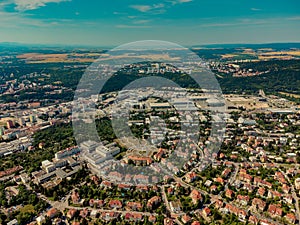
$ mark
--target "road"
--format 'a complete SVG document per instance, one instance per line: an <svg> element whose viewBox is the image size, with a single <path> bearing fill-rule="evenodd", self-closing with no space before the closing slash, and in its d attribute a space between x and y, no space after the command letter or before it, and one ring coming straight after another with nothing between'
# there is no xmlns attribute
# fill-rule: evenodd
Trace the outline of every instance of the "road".
<svg viewBox="0 0 300 225"><path fill-rule="evenodd" d="M95 208L89 207L81 207L69 206L68 203L68 199L70 196L72 192L72 190L66 197L64 201L51 201L45 196L40 194L39 197L44 200L48 202L52 207L57 209L61 211L63 211L66 209L73 209L82 210L84 209L95 210ZM116 212L124 214L125 213L139 213L146 216L154 215L154 216L158 215L155 213L143 212L135 211L129 210L131 211L126 210L122 210L108 209L107 210L103 209L96 209L97 211L102 212Z"/></svg>
<svg viewBox="0 0 300 225"><path fill-rule="evenodd" d="M108 209L97 209L90 207L81 207L67 206L66 209L74 209L81 210L86 209L93 210L97 210L97 211L102 213L103 212L115 212L123 214L130 213L135 213L142 214L144 216L150 216L152 215L157 216L157 214L156 213L144 212L128 210L124 210Z"/></svg>
<svg viewBox="0 0 300 225"><path fill-rule="evenodd" d="M299 198L297 196L296 191L293 184L291 182L288 176L279 168L279 171L283 174L285 178L289 183L291 187L292 190L291 191L293 197L295 201L296 211L296 216L298 220L298 224L300 225L300 217L299 219L300 215L299 202Z"/></svg>
<svg viewBox="0 0 300 225"><path fill-rule="evenodd" d="M232 164L235 166L235 170L233 175L232 173L230 178L226 184L224 189L225 191L228 187L230 183L231 186L236 180L238 174L239 168L239 164L237 163Z"/></svg>
<svg viewBox="0 0 300 225"><path fill-rule="evenodd" d="M161 187L161 192L163 201L166 207L169 212L170 214L171 212L170 205L169 205L167 197L165 191L165 185L164 185L162 186Z"/></svg>

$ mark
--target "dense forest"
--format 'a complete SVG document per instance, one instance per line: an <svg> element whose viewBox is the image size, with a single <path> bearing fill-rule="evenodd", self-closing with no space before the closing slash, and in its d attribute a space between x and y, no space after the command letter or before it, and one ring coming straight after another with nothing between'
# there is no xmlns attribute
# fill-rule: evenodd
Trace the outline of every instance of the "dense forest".
<svg viewBox="0 0 300 225"><path fill-rule="evenodd" d="M300 60L290 60L286 61L282 60L283 61L269 61L257 62L241 63L240 65L242 69L252 69L255 71L270 71L267 73L262 75L250 77L234 77L230 74L221 77L217 77L223 93L245 93L250 94L257 93L262 88L267 94L278 94L278 92L286 92L294 94L300 94ZM142 76L135 74L131 74L117 73L107 82L103 91L104 92L114 91L119 90L123 87L136 79L140 78ZM166 73L164 74L155 74L171 80L172 80L184 88L199 88L195 81L188 75L180 73Z"/></svg>
<svg viewBox="0 0 300 225"><path fill-rule="evenodd" d="M252 69L255 71L265 71L269 70L270 72L262 75L250 77L243 77L237 78L230 75L224 76L224 78L218 78L222 89L223 93L230 93L235 92L240 93L244 92L250 94L257 93L259 89L263 89L266 93L271 94L276 94L279 92L286 92L296 94L300 94L300 60L293 60L285 61L271 61L247 63L243 63L240 65L242 69Z"/></svg>

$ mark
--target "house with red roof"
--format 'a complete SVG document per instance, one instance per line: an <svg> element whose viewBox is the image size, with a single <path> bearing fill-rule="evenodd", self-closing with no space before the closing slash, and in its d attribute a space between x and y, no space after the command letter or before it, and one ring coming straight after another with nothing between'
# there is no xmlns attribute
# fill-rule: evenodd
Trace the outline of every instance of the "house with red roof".
<svg viewBox="0 0 300 225"><path fill-rule="evenodd" d="M184 214L181 218L182 222L185 224L190 222L192 218L186 214Z"/></svg>
<svg viewBox="0 0 300 225"><path fill-rule="evenodd" d="M248 196L238 195L237 198L237 202L244 206L246 206L250 200L250 197Z"/></svg>
<svg viewBox="0 0 300 225"><path fill-rule="evenodd" d="M89 211L86 207L85 209L81 210L79 214L81 216L79 217L85 218L89 215Z"/></svg>
<svg viewBox="0 0 300 225"><path fill-rule="evenodd" d="M156 222L156 217L154 215L150 215L148 219L149 222L154 223Z"/></svg>
<svg viewBox="0 0 300 225"><path fill-rule="evenodd" d="M93 175L91 178L91 179L97 186L99 184L100 180L97 176Z"/></svg>
<svg viewBox="0 0 300 225"><path fill-rule="evenodd" d="M200 225L202 224L198 221L194 221L191 225Z"/></svg>
<svg viewBox="0 0 300 225"><path fill-rule="evenodd" d="M258 217L256 217L252 215L251 215L248 220L250 224L258 225L259 221L257 218Z"/></svg>
<svg viewBox="0 0 300 225"><path fill-rule="evenodd" d="M122 202L119 200L110 200L108 205L109 205L110 208L118 209L122 208Z"/></svg>
<svg viewBox="0 0 300 225"><path fill-rule="evenodd" d="M126 205L127 208L131 210L138 211L142 210L143 207L141 203L139 202L127 202Z"/></svg>
<svg viewBox="0 0 300 225"><path fill-rule="evenodd" d="M137 183L149 183L149 176L148 176L141 174L136 174L135 176L134 174L133 180ZM152 180L154 183L155 176L154 177L153 175Z"/></svg>
<svg viewBox="0 0 300 225"><path fill-rule="evenodd" d="M174 223L172 219L170 218L165 218L164 221L164 225L173 225Z"/></svg>
<svg viewBox="0 0 300 225"><path fill-rule="evenodd" d="M165 154L165 150L161 148L159 150L153 157L156 161L160 161L164 155Z"/></svg>
<svg viewBox="0 0 300 225"><path fill-rule="evenodd" d="M281 199L282 195L282 194L277 191L271 190L269 190L267 197L270 198L276 198L276 197L280 199Z"/></svg>
<svg viewBox="0 0 300 225"><path fill-rule="evenodd" d="M283 184L282 186L282 190L285 194L289 194L291 189L291 187L286 184Z"/></svg>
<svg viewBox="0 0 300 225"><path fill-rule="evenodd" d="M223 185L224 185L225 182L223 178L219 177L218 177L214 179L214 181Z"/></svg>
<svg viewBox="0 0 300 225"><path fill-rule="evenodd" d="M240 170L239 174L242 175L243 174L247 174L247 173L246 169L242 169L244 168L240 169Z"/></svg>
<svg viewBox="0 0 300 225"><path fill-rule="evenodd" d="M141 192L148 192L149 189L148 186L144 185L140 185L142 184L136 186L136 190L140 191Z"/></svg>
<svg viewBox="0 0 300 225"><path fill-rule="evenodd" d="M227 168L222 172L221 176L225 178L227 178L230 173L231 173L231 169Z"/></svg>
<svg viewBox="0 0 300 225"><path fill-rule="evenodd" d="M198 202L202 202L203 200L202 196L200 192L198 190L194 189L191 193L190 196L192 199L193 204L197 204Z"/></svg>
<svg viewBox="0 0 300 225"><path fill-rule="evenodd" d="M156 196L152 197L152 198L148 200L147 205L147 207L151 209L155 206L159 204L161 202L161 198L159 196Z"/></svg>
<svg viewBox="0 0 300 225"><path fill-rule="evenodd" d="M111 182L107 181L101 181L103 182L99 185L102 187L107 188L112 188L113 186L113 184Z"/></svg>
<svg viewBox="0 0 300 225"><path fill-rule="evenodd" d="M225 196L228 198L232 199L234 194L232 190L228 189L227 189L225 193Z"/></svg>
<svg viewBox="0 0 300 225"><path fill-rule="evenodd" d="M283 201L288 204L293 204L294 198L293 199L292 195L287 195L283 197Z"/></svg>
<svg viewBox="0 0 300 225"><path fill-rule="evenodd" d="M111 221L109 220L115 219L119 217L119 213L113 212L102 212L101 214L101 218L106 221Z"/></svg>
<svg viewBox="0 0 300 225"><path fill-rule="evenodd" d="M118 184L118 189L121 190L130 190L131 189L131 185L125 184Z"/></svg>
<svg viewBox="0 0 300 225"><path fill-rule="evenodd" d="M66 214L67 218L72 219L74 218L77 212L77 209L71 209L67 212L67 216Z"/></svg>
<svg viewBox="0 0 300 225"><path fill-rule="evenodd" d="M169 195L173 195L174 193L174 188L173 187L169 187L168 189L167 187L167 192Z"/></svg>
<svg viewBox="0 0 300 225"><path fill-rule="evenodd" d="M272 217L276 216L281 217L283 213L283 212L282 208L278 207L277 205L271 204L270 204L268 210L268 212Z"/></svg>
<svg viewBox="0 0 300 225"><path fill-rule="evenodd" d="M265 181L258 177L255 177L253 183L258 186L267 187L270 189L272 188L272 184L269 182Z"/></svg>
<svg viewBox="0 0 300 225"><path fill-rule="evenodd" d="M217 209L219 209L223 207L224 205L223 201L219 199L217 201L216 199L215 205Z"/></svg>
<svg viewBox="0 0 300 225"><path fill-rule="evenodd" d="M79 194L77 190L74 190L72 193L71 197L73 204L78 204L80 202L80 198Z"/></svg>
<svg viewBox="0 0 300 225"><path fill-rule="evenodd" d="M230 213L235 215L240 219L238 220L245 221L247 217L247 212L245 210L239 209L239 208L235 206L230 204L226 204L224 209L223 207L221 210L221 211L225 213Z"/></svg>
<svg viewBox="0 0 300 225"><path fill-rule="evenodd" d="M249 192L253 192L255 190L255 186L250 184L251 183L245 183L242 189L247 190Z"/></svg>
<svg viewBox="0 0 300 225"><path fill-rule="evenodd" d="M173 178L167 175L166 174L163 178L163 180L165 183L169 183L172 179Z"/></svg>
<svg viewBox="0 0 300 225"><path fill-rule="evenodd" d="M265 197L264 196L266 192L265 188L261 187L260 186L257 192L257 195L261 197Z"/></svg>
<svg viewBox="0 0 300 225"><path fill-rule="evenodd" d="M264 210L266 207L266 202L260 199L256 198L254 198L252 202L252 207L253 207L257 210L264 211Z"/></svg>
<svg viewBox="0 0 300 225"><path fill-rule="evenodd" d="M207 217L211 215L211 211L210 208L206 207L205 207L202 212L202 215L205 217Z"/></svg>
<svg viewBox="0 0 300 225"><path fill-rule="evenodd" d="M191 173L187 173L185 177L187 182L190 183L194 182L198 177L196 173L194 172L189 172Z"/></svg>
<svg viewBox="0 0 300 225"><path fill-rule="evenodd" d="M274 179L279 181L280 183L284 184L288 183L287 182L283 173L280 172L276 172L274 176Z"/></svg>
<svg viewBox="0 0 300 225"><path fill-rule="evenodd" d="M130 159L131 161L132 159L132 162L136 165L140 166L145 165L145 166L148 165L152 164L153 160L149 157L132 156L131 156L128 156L128 163Z"/></svg>
<svg viewBox="0 0 300 225"><path fill-rule="evenodd" d="M212 185L210 188L210 190L213 194L214 193L218 190L216 185Z"/></svg>
<svg viewBox="0 0 300 225"><path fill-rule="evenodd" d="M288 222L292 224L296 224L297 219L295 215L296 214L290 213L286 215L285 218Z"/></svg>
<svg viewBox="0 0 300 225"><path fill-rule="evenodd" d="M104 206L105 203L104 200L100 200L96 199L98 200L90 199L89 203L90 207L95 207L99 208Z"/></svg>
<svg viewBox="0 0 300 225"><path fill-rule="evenodd" d="M239 210L238 215L238 216L241 221L245 221L247 217L247 212L244 210Z"/></svg>
<svg viewBox="0 0 300 225"><path fill-rule="evenodd" d="M55 208L51 208L51 209L47 211L47 216L51 219L57 216L58 214L58 210Z"/></svg>
<svg viewBox="0 0 300 225"><path fill-rule="evenodd" d="M240 173L239 177L241 181L248 182L246 183L251 183L253 178L252 176L248 174Z"/></svg>
<svg viewBox="0 0 300 225"><path fill-rule="evenodd" d="M133 222L137 222L142 221L143 217L144 216L140 213L126 213L124 217L125 220Z"/></svg>

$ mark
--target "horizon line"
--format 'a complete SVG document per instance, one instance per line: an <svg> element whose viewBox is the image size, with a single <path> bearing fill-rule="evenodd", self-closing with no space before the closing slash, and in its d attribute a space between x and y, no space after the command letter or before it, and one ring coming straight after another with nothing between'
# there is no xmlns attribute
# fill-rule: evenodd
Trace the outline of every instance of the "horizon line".
<svg viewBox="0 0 300 225"><path fill-rule="evenodd" d="M59 48L109 48L114 48L121 45L109 44L111 45L97 45L93 44L89 45L79 44L67 44L61 43L63 44L53 43L28 43L16 42L12 42L2 41L4 42L0 42L0 47L38 47ZM186 45L178 44L186 47L190 48L201 47L215 46L238 45L268 45L289 44L300 44L300 40L295 42L291 41L292 42L261 42L257 43L245 42L234 42L218 43L214 43L194 44L190 44Z"/></svg>

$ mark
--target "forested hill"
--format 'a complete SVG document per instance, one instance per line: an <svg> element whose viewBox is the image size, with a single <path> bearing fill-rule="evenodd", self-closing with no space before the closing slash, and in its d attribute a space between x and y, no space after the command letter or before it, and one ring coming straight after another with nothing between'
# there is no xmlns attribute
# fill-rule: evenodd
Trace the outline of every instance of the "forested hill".
<svg viewBox="0 0 300 225"><path fill-rule="evenodd" d="M282 60L280 61L265 61L248 63L244 63L240 64L241 68L249 69L253 69L255 71L265 71L269 70L270 72L262 75L250 77L232 77L231 75L223 76L225 78L218 78L221 86L224 93L240 92L253 93L257 93L259 89L264 89L268 94L282 92L286 92L294 94L300 94L300 60Z"/></svg>
<svg viewBox="0 0 300 225"><path fill-rule="evenodd" d="M13 64L0 66L0 86L0 94L6 91L4 87L6 83L15 80L14 87L18 87L20 83L30 84L28 88L16 92L12 94L7 94L0 96L0 102L16 102L28 100L34 100L55 99L65 101L69 101L73 99L74 92L80 79L88 64L69 64L59 63L37 64L28 64L18 61ZM273 61L268 61L240 63L241 68L252 69L255 71L269 71L268 73L251 77L233 77L232 74L219 74L218 79L221 87L224 93L246 93L251 94L258 93L259 89L263 89L268 94L276 94L283 92L300 95L300 60L275 60ZM107 83L103 90L107 92L120 90L129 83L143 76L149 76L131 72L129 73L123 70L115 75ZM193 88L198 87L188 74L176 73L165 73L163 74L155 74L166 78L172 80L184 88ZM58 89L62 89L62 92L51 95L47 94L51 91L47 85L54 85ZM38 86L31 86L35 83Z"/></svg>

